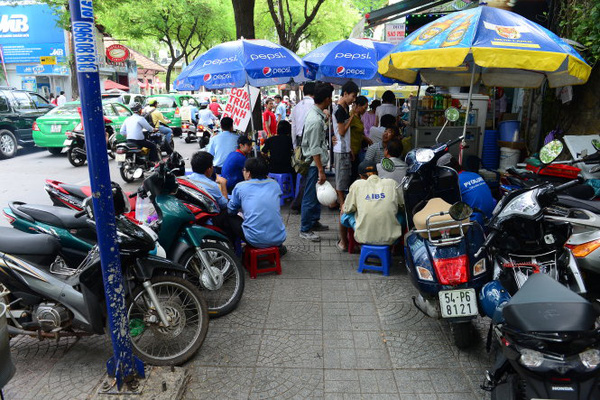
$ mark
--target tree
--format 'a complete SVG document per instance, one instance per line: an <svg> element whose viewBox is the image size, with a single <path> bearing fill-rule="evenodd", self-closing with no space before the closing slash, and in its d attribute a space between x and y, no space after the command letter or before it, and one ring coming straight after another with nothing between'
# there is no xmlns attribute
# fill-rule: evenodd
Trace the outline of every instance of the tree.
<svg viewBox="0 0 600 400"><path fill-rule="evenodd" d="M176 64L183 59L188 63L202 51L216 41L226 40L230 35L226 23L207 23L207 21L213 22L224 19L228 10L217 0L188 0L166 3L161 0L147 0L141 10L139 3L122 3L100 14L100 19L112 34L134 39L152 41L164 44L168 51L171 60L167 68L166 79L166 91L170 89L171 76Z"/></svg>
<svg viewBox="0 0 600 400"><path fill-rule="evenodd" d="M246 39L255 39L255 27L254 18L255 0L232 0L233 9L234 13L236 30L236 39L243 37Z"/></svg>
<svg viewBox="0 0 600 400"><path fill-rule="evenodd" d="M308 0L304 0L302 9L298 10L298 1L290 0L267 0L269 11L274 23L279 39L279 43L283 46L295 52L298 50L302 38L308 27L315 18L321 6L325 0L316 0L311 6ZM300 16L297 21L294 17ZM290 1L294 2L292 7Z"/></svg>
<svg viewBox="0 0 600 400"><path fill-rule="evenodd" d="M353 26L360 20L361 15L351 2L343 0L327 0L322 5L312 22L306 28L299 38L295 49L288 45L287 47L300 54L326 43L336 40L347 38L352 30ZM256 13L256 19L257 33L259 37L264 37L274 41L280 40L274 22L267 4L265 3L258 3ZM302 13L304 9L304 0L289 0L290 11L294 15L298 15Z"/></svg>

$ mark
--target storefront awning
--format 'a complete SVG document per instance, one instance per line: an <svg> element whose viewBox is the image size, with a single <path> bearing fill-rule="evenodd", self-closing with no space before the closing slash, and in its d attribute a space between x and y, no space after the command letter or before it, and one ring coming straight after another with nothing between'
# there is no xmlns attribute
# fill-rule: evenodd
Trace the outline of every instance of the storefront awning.
<svg viewBox="0 0 600 400"><path fill-rule="evenodd" d="M418 13L431 8L450 2L452 0L401 0L401 1L371 12L366 17L367 27L371 27L385 23L409 14Z"/></svg>
<svg viewBox="0 0 600 400"><path fill-rule="evenodd" d="M125 86L111 80L106 80L104 83L104 89L108 91L109 90L113 89L117 89L126 91L129 90L129 87Z"/></svg>

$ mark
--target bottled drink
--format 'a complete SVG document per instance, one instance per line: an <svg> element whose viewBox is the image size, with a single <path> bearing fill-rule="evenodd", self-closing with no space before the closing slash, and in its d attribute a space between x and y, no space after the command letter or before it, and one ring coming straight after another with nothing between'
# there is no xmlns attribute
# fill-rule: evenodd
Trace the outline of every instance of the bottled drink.
<svg viewBox="0 0 600 400"><path fill-rule="evenodd" d="M450 47L459 44L465 35L468 29L472 16L469 16L459 25L450 32L444 41L439 47Z"/></svg>
<svg viewBox="0 0 600 400"><path fill-rule="evenodd" d="M409 45L417 46L421 46L449 28L452 24L464 16L464 13L459 13L443 21L433 23L430 27L426 29L416 38Z"/></svg>

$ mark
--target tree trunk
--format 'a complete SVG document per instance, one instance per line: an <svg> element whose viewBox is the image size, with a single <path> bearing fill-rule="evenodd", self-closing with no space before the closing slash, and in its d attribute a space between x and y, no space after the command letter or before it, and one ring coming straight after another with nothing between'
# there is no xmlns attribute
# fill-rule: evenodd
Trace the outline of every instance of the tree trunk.
<svg viewBox="0 0 600 400"><path fill-rule="evenodd" d="M180 59L178 58L176 59L172 58L170 63L167 68L165 82L165 88L167 93L171 92L170 91L171 75L176 63Z"/></svg>
<svg viewBox="0 0 600 400"><path fill-rule="evenodd" d="M233 7L236 27L236 39L243 37L246 39L255 39L254 12L255 4L255 0L232 0Z"/></svg>

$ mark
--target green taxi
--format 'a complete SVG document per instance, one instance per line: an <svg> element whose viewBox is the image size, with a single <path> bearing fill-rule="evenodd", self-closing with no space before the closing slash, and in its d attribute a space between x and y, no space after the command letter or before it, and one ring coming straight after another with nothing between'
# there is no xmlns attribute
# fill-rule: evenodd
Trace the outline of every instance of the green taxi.
<svg viewBox="0 0 600 400"><path fill-rule="evenodd" d="M174 136L180 136L182 132L181 118L179 108L183 106L183 101L187 100L190 106L200 108L200 106L196 98L191 95L177 94L159 94L148 96L146 99L145 105L149 104L150 100L156 99L158 103L157 108L163 115L167 119L171 121L169 125L173 130Z"/></svg>
<svg viewBox="0 0 600 400"><path fill-rule="evenodd" d="M33 138L36 146L46 148L53 154L59 154L63 149L67 131L72 131L81 121L78 109L80 106L80 102L67 102L62 106L53 108L52 110L37 119L32 128ZM108 101L103 101L103 110L104 116L112 121L109 125L112 126L115 132L119 132L124 120L132 114L129 108L122 104Z"/></svg>

